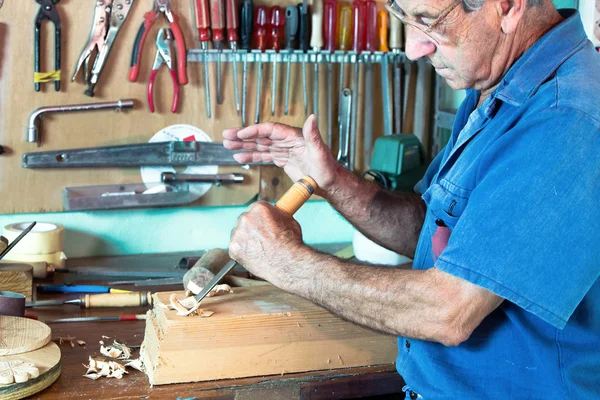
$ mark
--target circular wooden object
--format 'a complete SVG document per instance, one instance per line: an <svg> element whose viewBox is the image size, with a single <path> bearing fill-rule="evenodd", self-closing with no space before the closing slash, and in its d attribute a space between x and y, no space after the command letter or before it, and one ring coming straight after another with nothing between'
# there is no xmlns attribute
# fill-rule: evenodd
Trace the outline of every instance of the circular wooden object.
<svg viewBox="0 0 600 400"><path fill-rule="evenodd" d="M43 347L37 350L26 353L15 355L0 357L0 362L6 362L18 360L28 363L33 363L39 369L39 376L21 383L17 383L0 385L0 398L4 400L13 400L25 398L41 391L48 387L57 380L61 372L61 367L60 363L61 353L57 343L50 342Z"/></svg>
<svg viewBox="0 0 600 400"><path fill-rule="evenodd" d="M0 356L6 356L29 352L42 348L51 340L51 330L49 326L41 322L27 318L4 316L0 316Z"/></svg>

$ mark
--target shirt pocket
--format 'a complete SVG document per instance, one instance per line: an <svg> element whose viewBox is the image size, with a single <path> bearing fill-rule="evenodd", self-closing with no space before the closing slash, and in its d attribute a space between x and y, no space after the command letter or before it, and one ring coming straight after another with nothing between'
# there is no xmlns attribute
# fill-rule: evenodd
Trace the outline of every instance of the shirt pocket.
<svg viewBox="0 0 600 400"><path fill-rule="evenodd" d="M442 179L437 182L430 185L429 189L422 196L429 209L437 221L435 225L440 225L440 221L452 231L466 208L471 191L463 188L453 183L446 179Z"/></svg>

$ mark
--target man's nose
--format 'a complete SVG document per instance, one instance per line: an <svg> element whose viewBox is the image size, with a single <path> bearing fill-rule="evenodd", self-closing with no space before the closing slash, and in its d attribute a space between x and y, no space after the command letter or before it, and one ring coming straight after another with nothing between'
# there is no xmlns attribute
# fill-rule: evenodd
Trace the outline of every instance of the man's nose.
<svg viewBox="0 0 600 400"><path fill-rule="evenodd" d="M429 56L434 53L437 47L430 37L423 32L416 28L409 25L408 24L406 32L406 39L405 52L408 59L415 61L423 57Z"/></svg>

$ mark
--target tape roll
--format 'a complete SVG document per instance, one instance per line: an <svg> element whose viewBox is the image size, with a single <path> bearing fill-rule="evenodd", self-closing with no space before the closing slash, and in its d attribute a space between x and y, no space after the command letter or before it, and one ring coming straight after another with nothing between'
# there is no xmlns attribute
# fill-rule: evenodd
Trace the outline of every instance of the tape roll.
<svg viewBox="0 0 600 400"><path fill-rule="evenodd" d="M16 253L26 255L35 255L56 253L64 251L64 235L65 229L63 225L45 222L37 222L36 226L7 254ZM11 242L29 226L32 222L22 222L4 226L3 235Z"/></svg>
<svg viewBox="0 0 600 400"><path fill-rule="evenodd" d="M39 263L44 262L51 266L55 269L63 269L65 266L66 255L62 252L58 252L49 254L40 254L36 255L28 254L21 254L10 251L2 260L7 260L20 262L25 263Z"/></svg>
<svg viewBox="0 0 600 400"><path fill-rule="evenodd" d="M24 295L17 293L5 291L0 291L0 315L9 316L19 317L23 317L25 313L26 298Z"/></svg>

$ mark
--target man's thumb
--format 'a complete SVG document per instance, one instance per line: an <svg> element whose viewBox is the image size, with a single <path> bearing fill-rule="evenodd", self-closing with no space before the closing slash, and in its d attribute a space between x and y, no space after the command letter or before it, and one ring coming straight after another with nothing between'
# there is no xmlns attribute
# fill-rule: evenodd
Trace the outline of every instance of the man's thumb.
<svg viewBox="0 0 600 400"><path fill-rule="evenodd" d="M302 129L302 133L304 138L307 143L315 144L323 141L322 140L318 126L316 116L313 114L308 117L308 118L304 124Z"/></svg>

